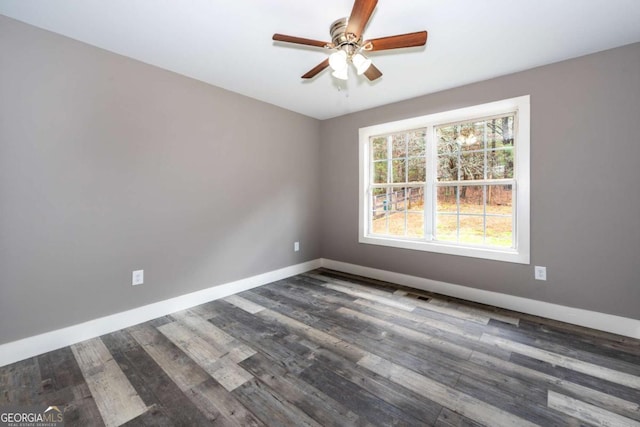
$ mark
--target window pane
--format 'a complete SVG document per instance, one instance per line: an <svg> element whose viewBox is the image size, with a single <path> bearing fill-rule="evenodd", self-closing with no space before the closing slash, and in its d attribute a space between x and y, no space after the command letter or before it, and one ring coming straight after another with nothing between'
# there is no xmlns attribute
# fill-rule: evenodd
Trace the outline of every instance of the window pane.
<svg viewBox="0 0 640 427"><path fill-rule="evenodd" d="M407 157L407 142L406 133L396 134L392 135L392 157L394 158Z"/></svg>
<svg viewBox="0 0 640 427"><path fill-rule="evenodd" d="M469 213L484 214L484 203L483 186L461 186L460 189L459 207L461 213Z"/></svg>
<svg viewBox="0 0 640 427"><path fill-rule="evenodd" d="M513 178L513 168L514 162L512 149L505 149L503 150L492 150L487 152L487 178L492 179Z"/></svg>
<svg viewBox="0 0 640 427"><path fill-rule="evenodd" d="M417 212L424 212L424 187L410 187L406 189L407 205L407 210Z"/></svg>
<svg viewBox="0 0 640 427"><path fill-rule="evenodd" d="M455 126L454 133L457 137L456 139L461 151L484 150L484 129L485 131L484 121L478 121L480 122L467 123Z"/></svg>
<svg viewBox="0 0 640 427"><path fill-rule="evenodd" d="M487 149L493 149L503 147L513 147L514 143L514 115L510 115L499 118L486 121L489 134L489 138L487 142Z"/></svg>
<svg viewBox="0 0 640 427"><path fill-rule="evenodd" d="M386 234L387 232L387 222L386 213L384 213L380 215L375 215L372 217L372 221L371 232L375 234Z"/></svg>
<svg viewBox="0 0 640 427"><path fill-rule="evenodd" d="M389 215L389 227L388 234L395 236L405 236L405 223L406 217L405 219L406 213L404 212L390 212Z"/></svg>
<svg viewBox="0 0 640 427"><path fill-rule="evenodd" d="M419 158L409 158L408 163L408 182L425 182L426 178L426 160L423 156Z"/></svg>
<svg viewBox="0 0 640 427"><path fill-rule="evenodd" d="M512 225L513 227L512 217L492 217L490 216L486 218L486 239L485 244L493 246L508 247L513 247L513 234Z"/></svg>
<svg viewBox="0 0 640 427"><path fill-rule="evenodd" d="M387 205L386 200L387 200L386 189L376 188L372 190L371 206L374 216L376 217L384 213L387 209L386 210Z"/></svg>
<svg viewBox="0 0 640 427"><path fill-rule="evenodd" d="M387 198L387 189L383 188L372 188L371 203L372 214L371 221L371 232L378 234L386 234L387 214L388 207Z"/></svg>
<svg viewBox="0 0 640 427"><path fill-rule="evenodd" d="M425 141L426 130L422 129L409 133L408 150L408 156L415 157L422 156L426 156L426 139Z"/></svg>
<svg viewBox="0 0 640 427"><path fill-rule="evenodd" d="M457 203L457 197L458 187L452 186L448 186L444 187L437 187L437 212L447 212L456 213L458 212Z"/></svg>
<svg viewBox="0 0 640 427"><path fill-rule="evenodd" d="M460 156L460 161L459 165L460 171L460 180L475 180L484 179L484 152L474 152L472 153L465 153Z"/></svg>
<svg viewBox="0 0 640 427"><path fill-rule="evenodd" d="M486 191L486 214L493 214L512 215L513 210L512 201L513 194L511 185L488 185Z"/></svg>
<svg viewBox="0 0 640 427"><path fill-rule="evenodd" d="M438 214L437 216L436 239L440 241L457 242L457 215L452 215Z"/></svg>
<svg viewBox="0 0 640 427"><path fill-rule="evenodd" d="M460 148L456 139L457 137L457 132L454 126L449 126L447 127L440 127L436 128L436 135L438 140L437 147L437 151L438 155L448 155L457 154Z"/></svg>
<svg viewBox="0 0 640 427"><path fill-rule="evenodd" d="M392 163L393 182L395 183L402 182L406 182L406 159L400 160L393 160Z"/></svg>
<svg viewBox="0 0 640 427"><path fill-rule="evenodd" d="M406 190L403 188L399 188L397 187L392 189L390 210L395 211L402 211L406 210Z"/></svg>
<svg viewBox="0 0 640 427"><path fill-rule="evenodd" d="M419 213L413 213L409 212L407 215L407 236L416 238L417 237L421 238L424 237L424 216L422 213L418 214Z"/></svg>
<svg viewBox="0 0 640 427"><path fill-rule="evenodd" d="M440 156L438 159L438 181L453 181L458 180L458 163L457 156Z"/></svg>
<svg viewBox="0 0 640 427"><path fill-rule="evenodd" d="M378 160L387 159L387 155L388 151L387 146L387 137L376 137L372 139L372 160Z"/></svg>
<svg viewBox="0 0 640 427"><path fill-rule="evenodd" d="M388 183L388 161L378 161L373 163L372 174L373 174L372 181L374 183Z"/></svg>
<svg viewBox="0 0 640 427"><path fill-rule="evenodd" d="M459 243L481 245L484 243L484 217L480 215L474 216L460 216L460 220Z"/></svg>

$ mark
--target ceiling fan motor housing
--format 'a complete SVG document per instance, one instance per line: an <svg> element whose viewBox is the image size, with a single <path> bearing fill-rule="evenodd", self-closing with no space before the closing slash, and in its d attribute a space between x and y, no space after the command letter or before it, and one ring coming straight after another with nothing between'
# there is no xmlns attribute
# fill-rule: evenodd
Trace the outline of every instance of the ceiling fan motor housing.
<svg viewBox="0 0 640 427"><path fill-rule="evenodd" d="M348 22L348 18L341 18L332 23L330 27L330 32L332 40L333 45L338 48L345 45L353 45L357 46L360 40L361 39L353 39L352 35L349 37L346 32Z"/></svg>

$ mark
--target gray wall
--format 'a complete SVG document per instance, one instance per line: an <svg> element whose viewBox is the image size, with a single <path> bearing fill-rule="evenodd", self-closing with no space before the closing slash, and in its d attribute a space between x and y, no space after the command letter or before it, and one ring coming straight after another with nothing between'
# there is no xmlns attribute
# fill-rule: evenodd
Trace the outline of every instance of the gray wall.
<svg viewBox="0 0 640 427"><path fill-rule="evenodd" d="M640 43L612 50L325 121L321 123L322 255L326 258L575 307L640 319ZM531 266L361 244L358 241L358 128L526 94L531 94ZM548 282L533 280L533 265L547 265Z"/></svg>
<svg viewBox="0 0 640 427"><path fill-rule="evenodd" d="M0 344L319 257L318 209L319 174L319 125L318 121L74 41L0 16L0 259ZM145 285L131 287L131 271L145 269ZM301 252L293 253L293 240L301 241Z"/></svg>

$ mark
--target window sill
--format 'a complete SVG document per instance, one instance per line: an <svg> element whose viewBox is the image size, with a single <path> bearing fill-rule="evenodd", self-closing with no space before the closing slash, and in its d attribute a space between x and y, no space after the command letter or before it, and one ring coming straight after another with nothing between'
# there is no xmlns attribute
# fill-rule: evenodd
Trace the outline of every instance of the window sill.
<svg viewBox="0 0 640 427"><path fill-rule="evenodd" d="M530 264L529 253L512 249L506 249L479 247L462 246L441 242L428 242L420 240L409 240L378 236L359 236L360 243L414 250L469 257L523 264Z"/></svg>

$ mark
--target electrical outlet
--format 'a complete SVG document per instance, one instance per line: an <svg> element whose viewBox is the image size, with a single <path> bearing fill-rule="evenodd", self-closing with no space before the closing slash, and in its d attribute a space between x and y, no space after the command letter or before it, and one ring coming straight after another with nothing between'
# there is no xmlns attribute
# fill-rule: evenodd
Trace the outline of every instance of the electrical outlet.
<svg viewBox="0 0 640 427"><path fill-rule="evenodd" d="M300 247L299 242L295 241L297 242L294 242L294 250L295 252L299 251Z"/></svg>
<svg viewBox="0 0 640 427"><path fill-rule="evenodd" d="M132 286L140 285L144 283L144 270L137 270L132 272Z"/></svg>
<svg viewBox="0 0 640 427"><path fill-rule="evenodd" d="M536 280L540 280L545 281L547 280L546 267L544 266L535 266L534 269L534 276Z"/></svg>

